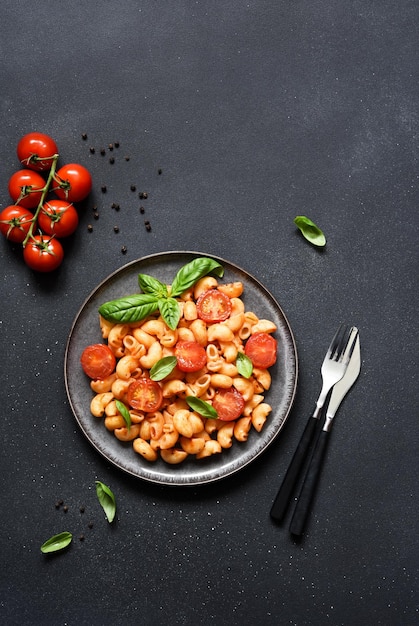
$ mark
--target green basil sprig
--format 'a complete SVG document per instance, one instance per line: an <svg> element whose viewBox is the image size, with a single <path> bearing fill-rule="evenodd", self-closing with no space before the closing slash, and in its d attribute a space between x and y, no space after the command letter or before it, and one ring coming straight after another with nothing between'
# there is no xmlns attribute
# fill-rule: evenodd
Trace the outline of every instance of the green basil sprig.
<svg viewBox="0 0 419 626"><path fill-rule="evenodd" d="M313 222L308 218L304 216L297 216L294 221L304 237L311 243L316 246L321 247L325 246L326 242L326 238L324 234L320 228Z"/></svg>
<svg viewBox="0 0 419 626"><path fill-rule="evenodd" d="M253 372L253 365L251 359L241 352L238 352L236 360L236 364L237 370L244 378L250 378Z"/></svg>
<svg viewBox="0 0 419 626"><path fill-rule="evenodd" d="M151 367L150 372L150 378L155 381L158 381L162 380L170 374L177 365L177 358L174 356L168 356L160 359Z"/></svg>
<svg viewBox="0 0 419 626"><path fill-rule="evenodd" d="M123 418L127 426L128 430L130 430L131 424L131 417L128 409L124 403L119 400L115 400L117 409Z"/></svg>
<svg viewBox="0 0 419 626"><path fill-rule="evenodd" d="M51 537L41 545L41 552L45 554L55 552L63 549L67 547L71 543L72 539L72 534L66 531L55 535Z"/></svg>
<svg viewBox="0 0 419 626"><path fill-rule="evenodd" d="M103 483L99 481L95 481L96 487L96 491L98 499L104 511L108 521L110 523L112 522L115 516L116 510L116 504L115 497L113 493L109 487Z"/></svg>
<svg viewBox="0 0 419 626"><path fill-rule="evenodd" d="M138 279L139 285L144 293L136 294L107 302L99 307L99 312L106 320L118 323L135 323L154 313L158 310L169 328L173 330L177 327L181 313L179 304L175 298L191 287L201 278L212 272L221 278L225 271L219 262L206 257L198 257L185 265L178 271L172 283L170 294L165 284L150 276L143 274L139 274Z"/></svg>
<svg viewBox="0 0 419 626"><path fill-rule="evenodd" d="M205 401L201 399L194 396L187 396L185 399L188 404L194 411L198 413L203 417L211 419L218 419L218 414L212 405Z"/></svg>

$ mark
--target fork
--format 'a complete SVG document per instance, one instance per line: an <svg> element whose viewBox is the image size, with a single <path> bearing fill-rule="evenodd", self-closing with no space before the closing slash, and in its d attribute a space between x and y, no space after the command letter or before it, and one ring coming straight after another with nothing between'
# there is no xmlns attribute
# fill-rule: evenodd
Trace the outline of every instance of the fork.
<svg viewBox="0 0 419 626"><path fill-rule="evenodd" d="M291 495L312 442L315 431L318 424L321 412L328 394L334 385L344 376L355 345L358 332L356 328L347 326L342 324L335 334L330 344L321 367L322 387L314 410L307 423L271 509L270 514L275 521L281 521L288 507Z"/></svg>

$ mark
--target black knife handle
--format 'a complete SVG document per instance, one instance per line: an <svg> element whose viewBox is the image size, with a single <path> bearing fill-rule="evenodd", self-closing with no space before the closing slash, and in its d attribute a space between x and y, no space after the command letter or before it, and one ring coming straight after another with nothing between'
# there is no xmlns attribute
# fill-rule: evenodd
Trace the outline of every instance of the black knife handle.
<svg viewBox="0 0 419 626"><path fill-rule="evenodd" d="M281 521L286 511L295 485L303 464L305 460L317 426L319 422L318 418L310 417L307 423L290 464L277 494L270 512L271 517L277 522Z"/></svg>
<svg viewBox="0 0 419 626"><path fill-rule="evenodd" d="M318 481L326 449L329 436L329 432L322 430L319 435L310 463L308 467L300 493L297 500L297 504L290 525L290 533L296 536L300 536L303 532L312 500Z"/></svg>

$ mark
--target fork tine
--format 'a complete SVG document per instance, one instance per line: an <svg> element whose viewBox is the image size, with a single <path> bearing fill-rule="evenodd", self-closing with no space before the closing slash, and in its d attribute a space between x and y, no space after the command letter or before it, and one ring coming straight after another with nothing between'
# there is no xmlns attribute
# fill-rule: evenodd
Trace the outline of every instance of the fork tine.
<svg viewBox="0 0 419 626"><path fill-rule="evenodd" d="M343 348L346 344L347 338L345 340L347 330L347 326L345 324L341 324L335 334L333 338L329 347L328 354L328 359L333 359L338 358Z"/></svg>
<svg viewBox="0 0 419 626"><path fill-rule="evenodd" d="M351 326L350 333L344 350L342 353L342 360L348 363L353 353L356 343L357 338L359 333L357 328L355 326Z"/></svg>

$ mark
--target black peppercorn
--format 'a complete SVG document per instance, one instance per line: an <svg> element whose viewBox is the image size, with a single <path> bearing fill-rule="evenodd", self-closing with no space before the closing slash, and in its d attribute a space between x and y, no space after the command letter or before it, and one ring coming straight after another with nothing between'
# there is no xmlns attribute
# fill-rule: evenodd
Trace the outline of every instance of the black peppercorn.
<svg viewBox="0 0 419 626"><path fill-rule="evenodd" d="M87 134L85 133L82 134L82 139L85 140L87 140Z"/></svg>
<svg viewBox="0 0 419 626"><path fill-rule="evenodd" d="M140 213L143 214L145 213L145 210L143 206L141 206L140 209Z"/></svg>
<svg viewBox="0 0 419 626"><path fill-rule="evenodd" d="M93 227L90 223L87 227L87 229L89 232L93 232Z"/></svg>
<svg viewBox="0 0 419 626"><path fill-rule="evenodd" d="M92 145L90 148L90 153L93 154L95 153L95 149Z"/></svg>
<svg viewBox="0 0 419 626"><path fill-rule="evenodd" d="M125 246L124 245L121 249L122 254L126 254L127 252L127 247Z"/></svg>
<svg viewBox="0 0 419 626"><path fill-rule="evenodd" d="M106 193L107 189L106 185L102 185L101 188L102 193Z"/></svg>
<svg viewBox="0 0 419 626"><path fill-rule="evenodd" d="M115 160L114 157L112 157L109 159L109 163L111 164L114 164Z"/></svg>
<svg viewBox="0 0 419 626"><path fill-rule="evenodd" d="M113 229L115 233L118 233L119 232L119 228L118 226L114 226L114 229Z"/></svg>
<svg viewBox="0 0 419 626"><path fill-rule="evenodd" d="M130 186L131 191L135 192L136 191L136 187L135 185L131 185L131 188Z"/></svg>
<svg viewBox="0 0 419 626"><path fill-rule="evenodd" d="M98 220L99 218L99 213L97 212L95 212L93 216L95 220Z"/></svg>
<svg viewBox="0 0 419 626"><path fill-rule="evenodd" d="M100 153L103 157L106 153L105 149L103 148L101 148Z"/></svg>
<svg viewBox="0 0 419 626"><path fill-rule="evenodd" d="M120 143L117 141L115 142L114 143L115 148L119 148Z"/></svg>

